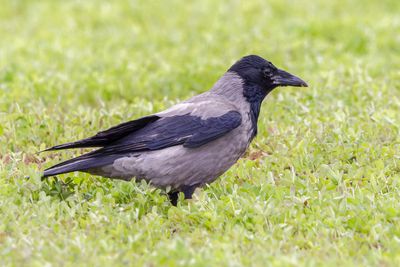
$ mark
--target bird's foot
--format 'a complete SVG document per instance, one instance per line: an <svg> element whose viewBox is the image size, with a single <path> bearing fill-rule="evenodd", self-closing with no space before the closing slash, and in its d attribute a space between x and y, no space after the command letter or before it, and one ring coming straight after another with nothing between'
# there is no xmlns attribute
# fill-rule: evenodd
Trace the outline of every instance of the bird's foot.
<svg viewBox="0 0 400 267"><path fill-rule="evenodd" d="M178 201L179 197L179 193L182 192L184 193L184 197L187 201L188 200L192 199L193 194L198 185L196 184L197 185L188 186L184 186L180 189L183 191L179 191L169 192L168 195L170 201L173 206L177 206Z"/></svg>

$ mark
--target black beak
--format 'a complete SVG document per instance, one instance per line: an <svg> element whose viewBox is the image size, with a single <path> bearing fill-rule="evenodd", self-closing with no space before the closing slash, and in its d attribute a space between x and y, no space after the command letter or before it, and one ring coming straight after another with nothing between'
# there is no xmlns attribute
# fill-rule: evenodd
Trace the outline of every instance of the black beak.
<svg viewBox="0 0 400 267"><path fill-rule="evenodd" d="M278 69L275 75L271 78L274 84L278 86L287 86L304 87L308 87L307 83L305 82L301 79L285 71Z"/></svg>

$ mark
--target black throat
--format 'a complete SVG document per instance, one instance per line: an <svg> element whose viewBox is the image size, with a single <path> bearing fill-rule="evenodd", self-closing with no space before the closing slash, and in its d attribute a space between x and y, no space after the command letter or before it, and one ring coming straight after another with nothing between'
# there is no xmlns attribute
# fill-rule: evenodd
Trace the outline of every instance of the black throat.
<svg viewBox="0 0 400 267"><path fill-rule="evenodd" d="M265 90L258 85L254 84L245 84L243 90L243 94L246 99L250 104L250 116L252 124L252 134L251 138L254 138L257 134L257 123L259 115L262 102L266 96L269 92L270 91Z"/></svg>

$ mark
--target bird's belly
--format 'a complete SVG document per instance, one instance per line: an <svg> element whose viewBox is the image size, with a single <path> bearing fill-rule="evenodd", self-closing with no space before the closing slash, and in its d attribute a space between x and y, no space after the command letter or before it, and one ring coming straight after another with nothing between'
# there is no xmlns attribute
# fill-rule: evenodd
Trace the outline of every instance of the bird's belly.
<svg viewBox="0 0 400 267"><path fill-rule="evenodd" d="M197 148L186 148L182 146L175 146L159 150L136 154L129 155L118 159L111 165L103 167L101 171L108 174L107 176L128 179L134 177L137 179L145 179L155 186L163 188L170 187L173 189L178 189L183 186L187 186L196 185L200 186L212 182L232 166L241 157L248 147L249 139L233 131L224 137Z"/></svg>

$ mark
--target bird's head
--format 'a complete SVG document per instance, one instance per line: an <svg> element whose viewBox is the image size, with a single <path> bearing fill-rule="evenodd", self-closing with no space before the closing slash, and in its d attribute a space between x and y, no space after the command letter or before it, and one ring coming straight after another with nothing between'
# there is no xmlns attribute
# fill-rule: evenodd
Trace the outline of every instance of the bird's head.
<svg viewBox="0 0 400 267"><path fill-rule="evenodd" d="M277 68L270 62L257 55L250 55L244 57L235 63L228 71L234 72L238 74L243 80L247 85L255 85L262 89L267 93L279 86L285 86L306 87L308 86L306 82L299 78L283 70Z"/></svg>

